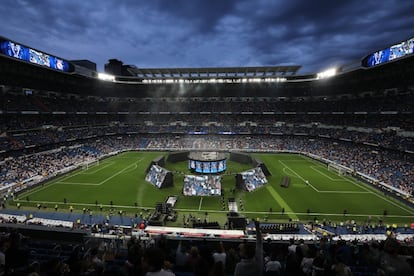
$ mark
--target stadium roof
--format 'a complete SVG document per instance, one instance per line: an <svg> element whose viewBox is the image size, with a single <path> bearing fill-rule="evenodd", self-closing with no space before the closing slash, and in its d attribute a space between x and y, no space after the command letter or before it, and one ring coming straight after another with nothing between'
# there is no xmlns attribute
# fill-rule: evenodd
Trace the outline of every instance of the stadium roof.
<svg viewBox="0 0 414 276"><path fill-rule="evenodd" d="M253 67L222 67L200 68L145 68L129 67L128 71L136 77L145 78L174 78L178 77L187 78L212 77L238 77L242 78L247 77L262 77L260 76L269 77L292 76L302 67L297 65L293 65L289 66L275 66Z"/></svg>

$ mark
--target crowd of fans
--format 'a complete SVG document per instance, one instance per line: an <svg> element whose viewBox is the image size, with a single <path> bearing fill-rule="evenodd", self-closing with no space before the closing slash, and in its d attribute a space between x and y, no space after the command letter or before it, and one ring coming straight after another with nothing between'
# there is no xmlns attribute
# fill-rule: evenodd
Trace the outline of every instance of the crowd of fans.
<svg viewBox="0 0 414 276"><path fill-rule="evenodd" d="M76 166L92 158L97 158L96 153L90 151L84 147L76 147L78 148L66 149L61 149L49 153L28 155L24 155L17 158L9 158L1 162L0 181L3 185L12 184L10 183L22 184L26 180L38 177L45 177L45 178L54 176L59 172L68 167Z"/></svg>
<svg viewBox="0 0 414 276"><path fill-rule="evenodd" d="M202 97L190 98L173 96L166 98L155 97L151 98L126 98L70 95L54 93L34 93L27 95L20 91L1 94L3 100L0 106L0 110L6 111L73 112L172 112L194 111L219 112L225 111L230 112L321 112L372 112L391 111L412 112L413 91L408 90L404 93L385 95L346 95L318 97L298 97L294 98L278 97L241 97L215 98Z"/></svg>
<svg viewBox="0 0 414 276"><path fill-rule="evenodd" d="M197 239L167 239L164 235L138 237L132 236L129 240L89 239L84 241L67 243L38 241L14 231L1 233L0 240L1 271L6 275L118 275L122 276L135 275L175 275L216 276L229 275L240 276L244 275L271 276L297 275L302 276L319 275L412 275L414 265L412 257L414 248L402 244L391 236L383 241L371 241L363 242L339 240L335 241L327 237L314 241L305 242L301 239L292 239L288 242L274 242L263 240L260 231L256 232L256 241L209 241Z"/></svg>
<svg viewBox="0 0 414 276"><path fill-rule="evenodd" d="M295 98L283 100L276 98L139 98L132 98L69 97L55 93L26 95L19 93L5 93L1 95L2 103L0 107L0 151L22 150L28 147L39 146L113 134L124 135L134 133L203 133L212 134L227 133L261 135L277 134L282 135L293 135L297 134L315 137L319 136L349 140L358 143L369 143L393 149L414 151L414 141L409 132L413 131L411 103L414 99L413 92L409 91L404 94L375 97L318 98L312 99Z"/></svg>
<svg viewBox="0 0 414 276"><path fill-rule="evenodd" d="M343 141L334 141L322 138L312 138L297 136L288 137L268 136L216 136L190 135L184 136L151 134L153 135L107 136L85 140L75 148L69 146L61 148L57 152L29 155L23 155L10 158L4 158L1 162L0 180L4 184L13 183L20 183L29 178L36 176L52 176L64 168L84 162L89 159L97 158L112 152L127 150L162 150L166 149L175 150L189 149L218 150L226 151L230 150L247 151L291 151L315 154L356 171L362 173L388 185L401 189L409 194L413 194L414 172L414 158L412 154Z"/></svg>
<svg viewBox="0 0 414 276"><path fill-rule="evenodd" d="M209 126L201 126L202 121L193 120L193 124L185 126L172 126L164 121L162 125L158 125L146 126L141 123L140 125L116 126L89 126L61 129L63 128L50 127L46 129L27 130L27 131L22 130L13 132L5 132L0 138L0 153L14 154L14 151L25 150L35 147L47 146L53 144L64 144L71 141L76 141L96 137L100 137L114 135L127 135L151 133L158 133L161 135L170 133L183 134L207 134L211 135L222 134L236 134L287 136L295 136L322 137L329 138L333 140L342 140L351 141L355 143L367 143L381 147L405 151L414 151L414 144L413 137L396 135L396 131L388 129L379 131L373 130L362 131L344 127L337 128L333 127L326 128L317 124L299 125L282 123L278 125L274 123L267 125L263 122L257 122L257 125L251 126L232 126L228 125L218 126L213 125ZM169 142L174 144L174 139ZM189 117L185 119L191 120Z"/></svg>

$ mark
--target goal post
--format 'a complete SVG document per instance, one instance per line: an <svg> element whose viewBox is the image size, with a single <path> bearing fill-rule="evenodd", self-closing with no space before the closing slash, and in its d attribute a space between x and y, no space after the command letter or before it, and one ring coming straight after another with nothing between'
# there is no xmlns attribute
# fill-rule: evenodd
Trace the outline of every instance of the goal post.
<svg viewBox="0 0 414 276"><path fill-rule="evenodd" d="M339 164L333 163L328 163L328 170L337 173L339 175L345 175L350 173L351 171L351 169L346 167Z"/></svg>
<svg viewBox="0 0 414 276"><path fill-rule="evenodd" d="M87 160L83 162L82 162L81 166L82 170L87 170L91 167L94 166L98 166L99 164L99 159L91 159Z"/></svg>

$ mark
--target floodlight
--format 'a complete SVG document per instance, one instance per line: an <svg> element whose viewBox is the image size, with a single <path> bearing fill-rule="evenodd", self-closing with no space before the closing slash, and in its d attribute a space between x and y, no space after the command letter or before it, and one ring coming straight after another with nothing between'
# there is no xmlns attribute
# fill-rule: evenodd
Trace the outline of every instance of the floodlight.
<svg viewBox="0 0 414 276"><path fill-rule="evenodd" d="M105 81L115 81L115 76L103 73L98 73L98 78Z"/></svg>
<svg viewBox="0 0 414 276"><path fill-rule="evenodd" d="M335 68L331 68L329 69L317 74L317 79L321 79L331 77L335 75L336 75L337 69Z"/></svg>

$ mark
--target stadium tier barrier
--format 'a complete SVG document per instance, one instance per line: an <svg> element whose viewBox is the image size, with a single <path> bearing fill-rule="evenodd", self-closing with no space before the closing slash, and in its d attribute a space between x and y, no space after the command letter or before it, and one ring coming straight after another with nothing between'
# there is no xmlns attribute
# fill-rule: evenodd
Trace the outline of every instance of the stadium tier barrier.
<svg viewBox="0 0 414 276"><path fill-rule="evenodd" d="M34 227L38 231L44 230L64 233L68 231L73 231L79 228L83 233L97 238L112 239L130 239L138 236L141 240L163 236L169 239L184 239L191 240L195 239L208 240L238 240L255 241L255 228L249 229L253 231L240 230L218 229L204 229L160 226L145 226L145 228L136 228L130 225L116 225L121 231L114 230L107 233L95 233L88 229L78 225L73 222L61 220L41 218L38 217L28 218L24 215L13 215L5 213L0 213L0 218L4 226L8 228L11 224L15 228L21 228L30 231L30 227ZM312 229L307 234L295 233L263 233L262 238L267 241L287 241L292 240L317 241L324 237L329 236L334 241L340 240L361 242L386 240L388 236L386 233L380 234L347 234L335 235L327 230L322 228L318 230ZM413 242L413 233L403 233L395 232L394 234L396 239L409 244ZM131 234L125 235L124 231Z"/></svg>

